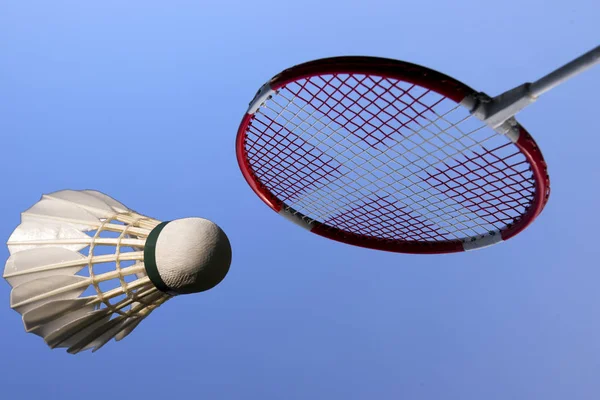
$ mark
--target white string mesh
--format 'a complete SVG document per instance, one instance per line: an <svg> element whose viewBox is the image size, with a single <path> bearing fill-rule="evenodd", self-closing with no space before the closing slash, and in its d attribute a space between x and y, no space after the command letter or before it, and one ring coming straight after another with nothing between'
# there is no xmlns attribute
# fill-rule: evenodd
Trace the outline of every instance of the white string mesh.
<svg viewBox="0 0 600 400"><path fill-rule="evenodd" d="M288 206L311 219L346 232L388 240L419 241L432 242L467 238L502 229L524 214L534 198L535 186L530 166L525 157L511 141L470 116L469 112L455 102L431 90L402 81L371 75L349 74L327 74L296 81L280 89L257 112L248 128L245 146L248 161L257 181Z"/></svg>

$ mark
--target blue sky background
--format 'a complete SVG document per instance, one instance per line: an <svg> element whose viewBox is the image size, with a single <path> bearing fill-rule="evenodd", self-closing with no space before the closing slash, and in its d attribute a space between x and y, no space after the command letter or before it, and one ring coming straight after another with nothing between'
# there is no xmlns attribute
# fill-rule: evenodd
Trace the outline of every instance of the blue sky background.
<svg viewBox="0 0 600 400"><path fill-rule="evenodd" d="M197 215L214 220L226 231L233 245L233 265L226 280L211 292L174 299L154 313L123 342L111 342L97 352L72 356L61 350L49 350L39 337L25 333L19 315L9 308L9 285L0 281L0 397L8 399L91 398L126 395L132 398L279 399L597 399L600 395L600 273L598 269L599 177L598 95L600 68L593 69L552 91L520 115L519 120L535 136L549 164L553 191L548 206L534 225L509 242L471 254L423 256L382 253L331 242L297 228L268 209L248 188L237 166L234 151L236 128L255 92L262 83L284 68L317 58L339 55L374 55L415 62L443 72L492 95L538 77L599 44L598 25L600 6L595 0L549 1L541 0L469 1L271 1L5 1L0 1L0 237L6 239L19 222L20 214L45 193L68 188L101 190L141 212L163 220ZM0 260L8 257L7 248L1 247Z"/></svg>

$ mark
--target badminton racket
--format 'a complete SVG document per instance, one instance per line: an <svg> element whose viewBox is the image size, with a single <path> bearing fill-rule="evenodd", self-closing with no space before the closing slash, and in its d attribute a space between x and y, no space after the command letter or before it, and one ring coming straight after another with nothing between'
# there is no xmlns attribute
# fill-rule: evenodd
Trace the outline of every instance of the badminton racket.
<svg viewBox="0 0 600 400"><path fill-rule="evenodd" d="M539 216L548 200L550 184L546 163L536 142L514 116L548 90L597 63L600 58L599 46L535 82L523 84L495 97L491 97L439 72L411 63L382 58L353 56L322 59L298 65L282 72L263 85L253 99L239 127L236 143L237 160L244 177L252 189L270 208L309 231L327 238L367 248L406 253L450 253L487 247L509 239L521 232Z"/></svg>

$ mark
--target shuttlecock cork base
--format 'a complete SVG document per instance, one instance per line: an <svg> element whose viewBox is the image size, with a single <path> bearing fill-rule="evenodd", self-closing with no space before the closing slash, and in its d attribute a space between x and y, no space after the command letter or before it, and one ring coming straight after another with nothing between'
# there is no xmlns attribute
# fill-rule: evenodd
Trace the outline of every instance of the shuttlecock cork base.
<svg viewBox="0 0 600 400"><path fill-rule="evenodd" d="M208 220L201 218L186 218L172 221L163 222L153 229L149 235L144 250L144 263L147 274L150 279L159 290L174 295L201 292L212 288L221 282L228 272L232 255L229 240L220 227Z"/></svg>

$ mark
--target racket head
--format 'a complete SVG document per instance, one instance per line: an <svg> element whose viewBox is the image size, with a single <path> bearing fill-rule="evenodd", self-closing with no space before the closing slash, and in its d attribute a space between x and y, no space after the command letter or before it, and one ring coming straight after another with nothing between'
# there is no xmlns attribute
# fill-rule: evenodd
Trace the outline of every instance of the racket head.
<svg viewBox="0 0 600 400"><path fill-rule="evenodd" d="M417 254L450 253L486 247L508 239L523 231L542 211L548 199L550 189L546 163L539 148L529 133L516 120L510 135L498 133L469 114L476 91L459 81L431 69L401 61L372 57L350 56L322 59L298 65L282 72L263 85L251 102L238 130L236 142L237 160L242 173L252 190L273 210L304 228L324 237L349 244L379 250Z"/></svg>

